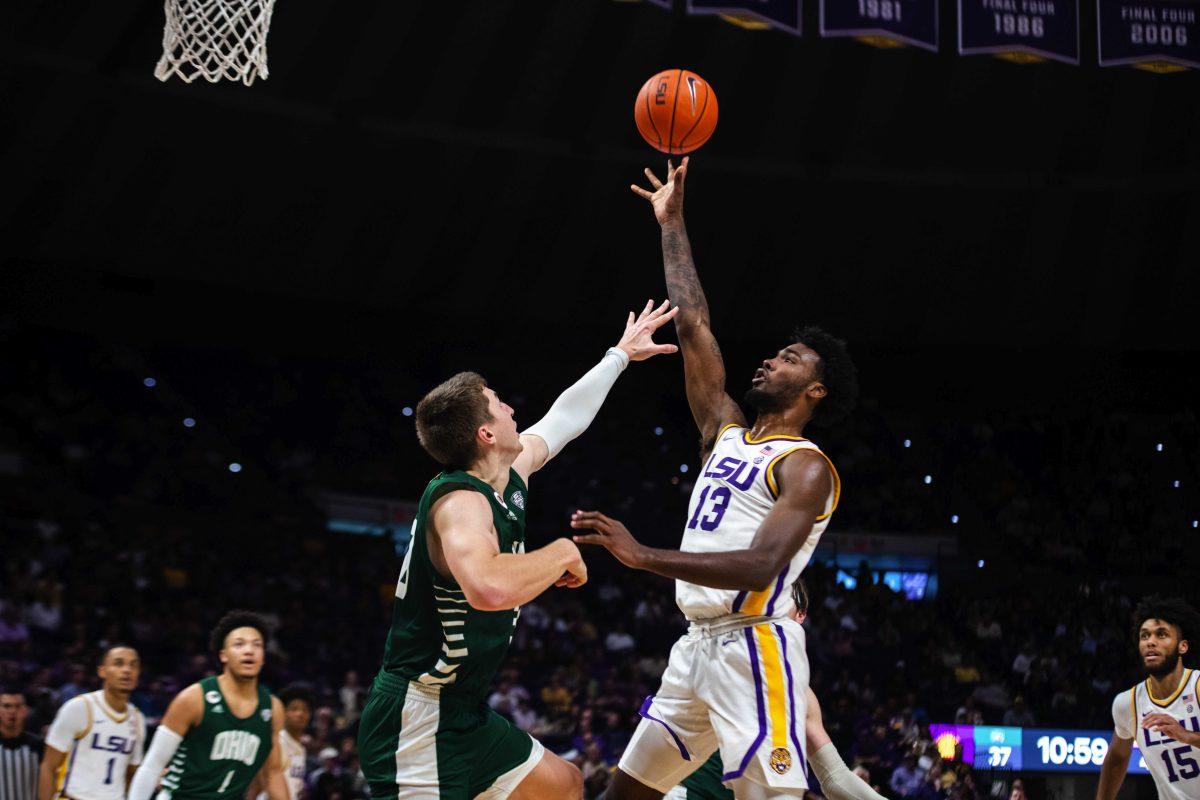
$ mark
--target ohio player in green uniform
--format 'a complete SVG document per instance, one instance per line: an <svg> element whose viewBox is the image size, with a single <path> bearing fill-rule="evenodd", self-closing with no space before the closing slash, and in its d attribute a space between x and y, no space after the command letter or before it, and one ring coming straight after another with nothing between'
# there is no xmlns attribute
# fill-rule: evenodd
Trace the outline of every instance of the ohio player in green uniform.
<svg viewBox="0 0 1200 800"><path fill-rule="evenodd" d="M512 409L476 373L460 373L428 393L416 408L416 427L421 446L445 468L428 485L418 505L411 543L402 566L382 665L363 710L358 735L360 761L374 800L498 800L512 796L527 800L575 800L582 797L582 778L577 768L553 754L487 706L486 697L511 640L522 606L551 586L574 588L586 582L587 572L577 547L569 538L560 538L538 550L525 553L525 525L530 477L587 428L619 374L631 362L678 350L674 345L655 345L651 334L673 317L676 311L649 303L638 317L630 313L623 337L594 368L560 396L543 419L519 435Z"/></svg>
<svg viewBox="0 0 1200 800"><path fill-rule="evenodd" d="M273 745L283 724L283 706L257 679L263 666L267 628L261 616L248 612L236 611L226 614L212 631L211 644L224 668L219 676L207 677L181 691L170 703L148 751L130 786L129 800L149 800L157 784L161 787L155 800L240 800L260 770L264 772L269 800L289 800L278 749Z"/></svg>
<svg viewBox="0 0 1200 800"><path fill-rule="evenodd" d="M807 751L824 795L831 800L885 800L870 785L846 767L824 727L820 707L811 687L806 687L807 696L805 728ZM735 795L722 781L723 767L718 751L679 785L665 795L663 800L734 800ZM807 616L809 597L802 577L798 577L791 588L795 610L793 615L797 622L803 623Z"/></svg>

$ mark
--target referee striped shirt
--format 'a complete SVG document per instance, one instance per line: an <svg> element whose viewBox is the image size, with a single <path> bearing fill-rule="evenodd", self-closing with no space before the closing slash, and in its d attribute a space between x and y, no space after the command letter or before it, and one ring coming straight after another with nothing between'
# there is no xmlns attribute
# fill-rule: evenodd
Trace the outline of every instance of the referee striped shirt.
<svg viewBox="0 0 1200 800"><path fill-rule="evenodd" d="M27 732L11 739L0 739L0 800L36 800L39 768L43 747L41 739Z"/></svg>

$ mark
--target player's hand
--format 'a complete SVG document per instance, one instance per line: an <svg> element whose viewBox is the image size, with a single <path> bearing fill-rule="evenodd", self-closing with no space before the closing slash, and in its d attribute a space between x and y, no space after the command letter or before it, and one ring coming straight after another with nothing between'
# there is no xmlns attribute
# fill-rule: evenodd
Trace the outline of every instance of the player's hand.
<svg viewBox="0 0 1200 800"><path fill-rule="evenodd" d="M577 546L572 546L576 557L566 568L562 576L554 582L554 587L575 589L585 584L588 579L588 571Z"/></svg>
<svg viewBox="0 0 1200 800"><path fill-rule="evenodd" d="M654 332L675 317L678 312L678 307L668 310L669 299L655 309L652 300L648 300L646 306L636 318L633 312L629 312L624 334L616 346L626 353L631 361L641 361L659 354L670 354L678 351L678 346L671 344L658 344L653 341Z"/></svg>
<svg viewBox="0 0 1200 800"><path fill-rule="evenodd" d="M644 171L654 191L649 191L636 185L631 185L632 191L651 202L659 225L664 225L671 221L682 219L685 181L689 159L685 156L677 169L669 159L665 185L648 167Z"/></svg>
<svg viewBox="0 0 1200 800"><path fill-rule="evenodd" d="M1164 713L1153 713L1143 718L1141 724L1143 728L1149 729L1174 740L1178 742L1189 743L1191 734L1173 717Z"/></svg>
<svg viewBox="0 0 1200 800"><path fill-rule="evenodd" d="M599 512L577 510L572 516L570 524L572 528L579 530L591 529L594 533L573 536L575 543L597 545L604 547L623 564L632 568L639 569L642 561L641 556L645 549L632 535L621 521L614 520Z"/></svg>

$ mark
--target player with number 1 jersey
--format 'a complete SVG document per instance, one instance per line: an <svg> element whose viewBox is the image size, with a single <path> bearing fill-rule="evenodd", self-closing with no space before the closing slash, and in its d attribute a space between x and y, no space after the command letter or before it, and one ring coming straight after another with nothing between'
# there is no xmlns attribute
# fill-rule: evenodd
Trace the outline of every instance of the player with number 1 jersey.
<svg viewBox="0 0 1200 800"><path fill-rule="evenodd" d="M211 644L225 669L219 676L205 678L181 691L170 703L149 750L130 787L129 800L149 800L162 775L156 800L242 800L256 777L263 771L269 800L289 800L278 747L273 746L283 725L283 704L257 681L263 665L268 626L258 614L237 611L224 615L212 633Z"/></svg>

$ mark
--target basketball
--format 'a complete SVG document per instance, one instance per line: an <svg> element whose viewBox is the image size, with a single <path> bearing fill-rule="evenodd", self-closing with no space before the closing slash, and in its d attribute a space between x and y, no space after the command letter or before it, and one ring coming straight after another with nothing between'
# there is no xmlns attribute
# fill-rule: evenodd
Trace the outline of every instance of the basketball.
<svg viewBox="0 0 1200 800"><path fill-rule="evenodd" d="M696 73L681 69L664 70L653 76L640 88L635 105L635 120L638 130L647 143L664 153L680 155L692 152L704 144L714 132L718 117L717 99L711 86Z"/></svg>

